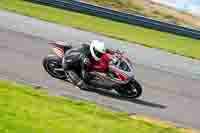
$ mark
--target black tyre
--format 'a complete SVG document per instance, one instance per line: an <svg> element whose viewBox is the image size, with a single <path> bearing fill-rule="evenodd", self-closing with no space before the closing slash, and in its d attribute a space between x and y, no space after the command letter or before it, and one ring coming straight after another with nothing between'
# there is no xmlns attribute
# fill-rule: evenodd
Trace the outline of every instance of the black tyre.
<svg viewBox="0 0 200 133"><path fill-rule="evenodd" d="M131 80L133 81L129 82L129 84L123 88L117 89L116 90L120 96L132 99L135 99L141 96L142 94L142 90L143 92L141 85L135 80Z"/></svg>
<svg viewBox="0 0 200 133"><path fill-rule="evenodd" d="M60 79L65 79L66 77L64 71L55 71L55 69L63 68L62 67L62 59L59 57L55 55L50 55L46 57L43 59L43 66L44 68L52 77Z"/></svg>

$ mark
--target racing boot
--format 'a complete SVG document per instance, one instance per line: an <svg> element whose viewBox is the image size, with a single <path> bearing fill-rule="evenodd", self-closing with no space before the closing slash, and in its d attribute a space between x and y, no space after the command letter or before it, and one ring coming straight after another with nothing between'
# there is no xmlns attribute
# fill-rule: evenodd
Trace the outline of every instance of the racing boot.
<svg viewBox="0 0 200 133"><path fill-rule="evenodd" d="M86 90L88 89L88 85L80 78L76 72L72 71L67 71L65 72L67 76L68 74L68 78L72 81L73 84L81 89Z"/></svg>

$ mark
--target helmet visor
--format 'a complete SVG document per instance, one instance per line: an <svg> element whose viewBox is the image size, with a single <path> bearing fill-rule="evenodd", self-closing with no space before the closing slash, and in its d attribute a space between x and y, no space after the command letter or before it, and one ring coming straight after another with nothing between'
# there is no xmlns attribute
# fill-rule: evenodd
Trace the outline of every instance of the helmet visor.
<svg viewBox="0 0 200 133"><path fill-rule="evenodd" d="M102 57L103 53L102 53L98 51L94 48L94 52L97 57L100 58Z"/></svg>

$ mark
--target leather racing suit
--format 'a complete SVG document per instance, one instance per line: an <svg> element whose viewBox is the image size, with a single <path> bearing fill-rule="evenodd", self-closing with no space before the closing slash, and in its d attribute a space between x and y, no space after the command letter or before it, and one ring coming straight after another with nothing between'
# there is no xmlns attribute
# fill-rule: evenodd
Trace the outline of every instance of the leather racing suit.
<svg viewBox="0 0 200 133"><path fill-rule="evenodd" d="M87 73L90 71L106 72L108 67L108 63L110 59L110 57L108 53L102 55L100 61L95 61L91 54L90 49L90 45L84 44L83 44L79 47L72 48L67 51L66 51L65 55L63 59L62 65L64 69L66 76L67 76L71 79L72 83L82 89L88 89L88 87L86 83L84 82L88 80L88 78ZM109 51L110 53L110 50L106 50ZM80 75L77 74L79 73Z"/></svg>

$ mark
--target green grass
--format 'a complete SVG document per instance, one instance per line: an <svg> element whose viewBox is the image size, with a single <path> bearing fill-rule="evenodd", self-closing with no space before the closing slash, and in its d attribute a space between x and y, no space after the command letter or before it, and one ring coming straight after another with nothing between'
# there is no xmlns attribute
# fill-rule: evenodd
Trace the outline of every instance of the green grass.
<svg viewBox="0 0 200 133"><path fill-rule="evenodd" d="M54 8L26 2L22 0L1 0L0 5L0 9L12 11L21 14L34 17L40 19L52 22L77 28L84 30L95 32L108 36L132 42L137 42L142 45L155 48L163 49L170 52L175 53L189 57L193 58L200 59L200 40L190 39L192 38L183 37L167 33L161 32L140 27L121 23L113 21L92 16L82 14L69 11L66 11L59 9Z"/></svg>
<svg viewBox="0 0 200 133"><path fill-rule="evenodd" d="M34 89L28 86L15 83L16 82L2 81L1 79L0 84L0 132L3 133L135 133L182 133L179 129L169 127L165 128L153 123L144 122L143 120L138 120L129 118L125 113L121 113L111 112L107 110L90 103L78 101L74 101L61 97L57 97L49 96L45 93Z"/></svg>

